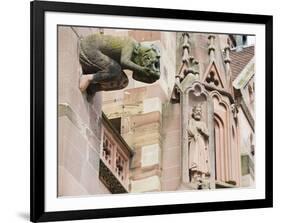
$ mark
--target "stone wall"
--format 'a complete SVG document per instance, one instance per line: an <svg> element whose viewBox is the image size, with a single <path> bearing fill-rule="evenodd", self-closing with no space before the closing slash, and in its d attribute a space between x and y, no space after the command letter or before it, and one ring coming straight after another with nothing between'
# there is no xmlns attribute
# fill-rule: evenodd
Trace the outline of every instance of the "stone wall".
<svg viewBox="0 0 281 223"><path fill-rule="evenodd" d="M181 183L181 156L182 158L181 149L181 125L180 120L181 122L180 113L181 109L180 104L176 104L166 103L163 107L163 131L162 129L163 139L162 170L162 191L173 191L178 190Z"/></svg>
<svg viewBox="0 0 281 223"><path fill-rule="evenodd" d="M167 179L171 165L166 166L165 178L161 177L163 162L169 159L164 153L163 149L171 146L163 136L163 117L165 120L165 134L169 131L167 138L174 137L174 123L166 122L172 118L163 116L163 114L164 104L168 104L170 96L174 83L176 54L175 56L176 33L134 30L127 32L105 30L105 34L118 35L122 34L131 36L139 41L148 41L153 42L159 46L161 50L161 56L160 65L161 75L160 80L152 84L147 84L136 81L131 78L131 72L125 71L129 79L129 85L124 89L112 92L104 92L103 105L103 110L109 119L117 118L121 118L121 134L130 147L134 150L134 155L131 164L130 175L131 183L130 192L136 192L160 191L163 190L164 183L163 179ZM178 134L176 140L179 141ZM170 115L173 116L172 112Z"/></svg>
<svg viewBox="0 0 281 223"><path fill-rule="evenodd" d="M102 93L96 93L91 99L87 99L86 94L82 94L78 87L80 72L80 67L78 57L78 38L77 33L81 37L98 31L97 29L89 28L73 28L66 26L59 26L58 29L58 116L58 163L59 167L58 174L58 196L69 196L95 194L109 193L103 184L99 181L99 164L101 136L101 115Z"/></svg>
<svg viewBox="0 0 281 223"><path fill-rule="evenodd" d="M251 149L253 145L254 147L255 138L255 134L247 119L247 118L242 108L240 108L239 111L239 122L240 140L239 145L240 143L241 163L241 186L244 187L254 186L255 185L254 181L255 175L254 169L255 163L255 158L251 152Z"/></svg>
<svg viewBox="0 0 281 223"><path fill-rule="evenodd" d="M161 187L160 179L161 175L161 170L162 138L161 134L162 124L162 100L165 100L165 92L157 85L150 85L150 86L127 89L123 91L111 92L104 92L105 97L104 98L103 110L109 119L118 117L121 118L121 134L127 143L134 151L134 155L131 161L130 174L131 185L130 190L132 192L137 192L160 191Z"/></svg>

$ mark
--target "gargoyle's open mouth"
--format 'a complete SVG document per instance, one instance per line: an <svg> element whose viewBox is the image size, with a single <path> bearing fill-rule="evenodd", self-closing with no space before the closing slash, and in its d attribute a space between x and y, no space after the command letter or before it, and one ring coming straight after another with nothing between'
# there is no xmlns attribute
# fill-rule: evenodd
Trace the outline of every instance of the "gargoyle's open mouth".
<svg viewBox="0 0 281 223"><path fill-rule="evenodd" d="M160 72L160 62L158 61L157 61L150 63L149 66L146 67L150 68L152 71L156 72Z"/></svg>
<svg viewBox="0 0 281 223"><path fill-rule="evenodd" d="M156 61L154 64L154 67L156 71L160 71L160 61Z"/></svg>

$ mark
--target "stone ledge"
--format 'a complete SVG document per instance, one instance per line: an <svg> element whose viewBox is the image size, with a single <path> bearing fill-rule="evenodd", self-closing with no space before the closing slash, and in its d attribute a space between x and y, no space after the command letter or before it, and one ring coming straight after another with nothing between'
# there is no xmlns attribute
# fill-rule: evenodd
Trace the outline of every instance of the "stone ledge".
<svg viewBox="0 0 281 223"><path fill-rule="evenodd" d="M156 191L160 191L161 189L160 177L158 176L153 176L141 180L131 181L131 191L132 193L149 192Z"/></svg>
<svg viewBox="0 0 281 223"><path fill-rule="evenodd" d="M154 166L150 169L149 170L147 169L138 168L133 170L131 168L131 174L130 179L136 181L136 180L140 180L145 179L152 176L159 176L160 178L161 174L161 171L159 166L157 165L158 166Z"/></svg>

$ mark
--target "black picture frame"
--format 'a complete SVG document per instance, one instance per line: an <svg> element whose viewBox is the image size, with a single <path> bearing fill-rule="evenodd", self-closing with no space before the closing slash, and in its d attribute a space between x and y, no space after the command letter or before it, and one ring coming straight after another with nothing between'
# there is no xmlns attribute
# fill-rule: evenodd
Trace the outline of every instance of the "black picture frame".
<svg viewBox="0 0 281 223"><path fill-rule="evenodd" d="M30 107L31 113L31 136L30 140L31 144L30 159L30 221L35 222L85 219L100 218L107 218L127 216L135 216L195 212L258 208L273 207L273 49L273 17L268 15L238 14L230 13L198 11L133 7L102 5L56 2L35 1L31 3L30 27L31 25L31 58L30 62L31 70L31 103ZM265 136L266 140L265 145L265 171L266 175L265 180L265 199L202 203L188 204L166 205L135 207L85 210L45 212L45 198L44 194L45 188L45 140L44 136L45 132L45 92L44 69L45 64L44 59L45 51L44 47L45 35L45 13L50 11L53 12L64 12L94 14L133 16L152 18L169 18L173 19L219 21L259 24L265 24L265 30L266 47L265 51L266 99L265 115L266 125Z"/></svg>

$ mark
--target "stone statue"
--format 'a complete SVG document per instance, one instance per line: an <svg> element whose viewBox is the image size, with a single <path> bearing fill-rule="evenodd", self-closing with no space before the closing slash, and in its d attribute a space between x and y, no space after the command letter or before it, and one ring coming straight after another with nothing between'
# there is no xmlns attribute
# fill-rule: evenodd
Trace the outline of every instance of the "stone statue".
<svg viewBox="0 0 281 223"><path fill-rule="evenodd" d="M152 83L156 81L160 78L160 52L156 45L149 43L139 43L129 37L124 37L96 34L88 36L81 40L80 45L80 50L79 59L82 69L82 75L80 78L79 88L83 93L86 89L91 92L116 90L125 88L128 84L128 79L123 70L126 69L133 71L133 79L146 83Z"/></svg>
<svg viewBox="0 0 281 223"><path fill-rule="evenodd" d="M209 133L205 122L202 121L202 108L199 103L192 108L192 114L190 119L189 119L187 132L188 136L189 150L188 160L188 164L190 180L193 183L198 183L198 188L202 187L202 183L204 183L206 177L210 176L210 168L208 144Z"/></svg>

